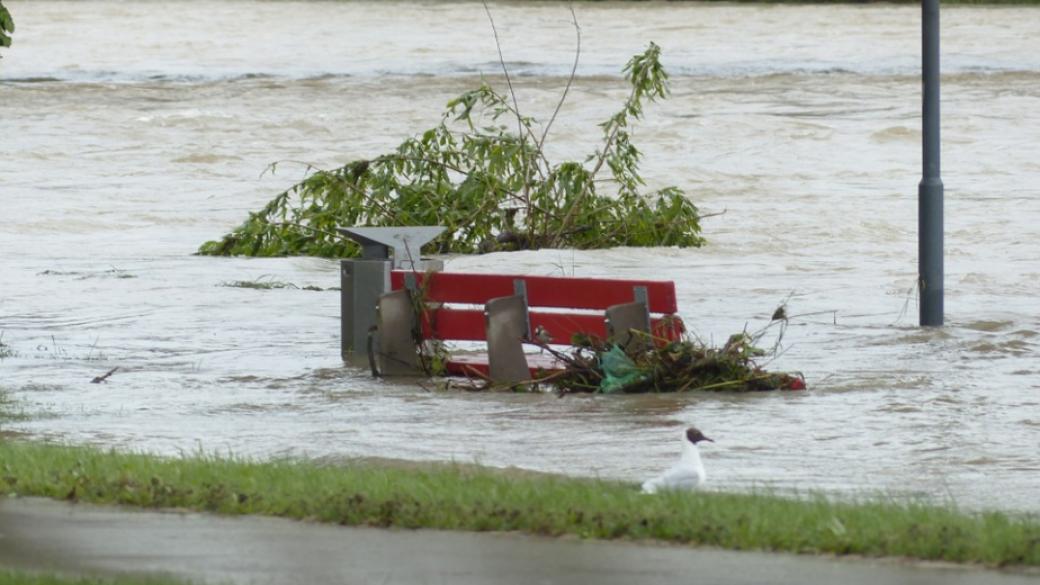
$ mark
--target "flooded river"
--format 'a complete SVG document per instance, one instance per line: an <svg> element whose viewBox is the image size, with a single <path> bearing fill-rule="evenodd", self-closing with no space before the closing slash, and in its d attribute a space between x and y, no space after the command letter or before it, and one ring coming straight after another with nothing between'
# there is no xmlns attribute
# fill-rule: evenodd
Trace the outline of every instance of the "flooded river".
<svg viewBox="0 0 1040 585"><path fill-rule="evenodd" d="M661 44L674 95L650 110L634 136L651 186L678 185L707 213L704 249L549 250L445 259L452 270L674 279L683 318L701 338L720 341L743 328L758 329L785 298L792 320L773 368L802 371L810 391L784 394L599 397L428 392L411 383L378 381L338 360L338 292L301 290L339 285L337 263L316 258L233 259L192 256L199 243L220 236L304 173L290 162L261 177L266 165L283 159L329 166L386 152L404 138L437 123L443 103L487 77L502 87L494 41L480 3L6 0L19 28L0 66L0 340L13 355L0 360L0 387L36 417L4 428L43 438L173 454L201 449L259 457L302 456L336 460L359 456L461 461L636 480L658 470L678 452L678 426L695 423L717 441L703 451L713 485L921 495L966 506L1040 512L1040 265L1037 261L1040 226L1040 9L947 7L943 12L943 177L946 184L946 328L916 328L916 191L920 173L919 13L914 6L746 6L675 3L578 3L583 45L578 79L550 137L551 156L583 157L597 142L599 127L626 95L619 67L652 40ZM495 18L524 113L548 120L568 77L575 35L564 3L495 4ZM220 284L262 278L292 282L302 289L250 290ZM90 384L91 378L119 366L107 384Z"/></svg>

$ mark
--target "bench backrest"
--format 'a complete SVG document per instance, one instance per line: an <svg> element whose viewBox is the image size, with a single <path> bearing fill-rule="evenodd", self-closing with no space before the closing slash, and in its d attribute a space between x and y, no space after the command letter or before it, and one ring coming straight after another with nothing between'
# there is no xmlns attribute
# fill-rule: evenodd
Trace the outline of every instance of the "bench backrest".
<svg viewBox="0 0 1040 585"><path fill-rule="evenodd" d="M651 329L656 335L676 340L682 332L681 322L671 317L678 311L674 283L670 281L609 279L438 272L426 273L398 270L391 272L391 290L406 288L406 280L414 279L416 288L423 290L426 302L444 304L428 311L423 318L423 337L446 340L484 340L486 335L484 309L455 307L449 305L484 305L488 300L515 294L515 281L522 281L526 290L531 330L543 329L552 335L554 343L568 344L575 334L585 334L606 339L607 329L602 311L614 305L634 302L636 287L644 287L649 312L660 316L651 318ZM599 311L582 313L573 310Z"/></svg>

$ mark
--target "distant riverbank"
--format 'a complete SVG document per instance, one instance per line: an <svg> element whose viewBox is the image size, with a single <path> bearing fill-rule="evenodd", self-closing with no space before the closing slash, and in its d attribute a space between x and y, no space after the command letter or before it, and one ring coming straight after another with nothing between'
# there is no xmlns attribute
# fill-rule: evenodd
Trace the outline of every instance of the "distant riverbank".
<svg viewBox="0 0 1040 585"><path fill-rule="evenodd" d="M882 5L886 4L901 5L911 5L920 4L920 1L908 0L665 0L670 3L676 3L731 4L735 5L746 4L771 4L814 5L839 4L846 5ZM941 5L1040 5L1040 0L940 0ZM609 1L614 1L634 3L647 2L658 2L662 0L578 0L579 2L594 3ZM524 0L516 0L519 4Z"/></svg>

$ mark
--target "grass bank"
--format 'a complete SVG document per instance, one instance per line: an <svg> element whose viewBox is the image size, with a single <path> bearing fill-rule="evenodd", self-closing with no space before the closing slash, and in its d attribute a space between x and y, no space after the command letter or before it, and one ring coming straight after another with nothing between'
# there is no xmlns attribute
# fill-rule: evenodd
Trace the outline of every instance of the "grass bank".
<svg viewBox="0 0 1040 585"><path fill-rule="evenodd" d="M361 462L343 466L325 466L296 461L261 463L202 455L171 459L16 441L0 442L0 487L8 494L156 508L179 508L228 514L259 514L349 525L482 531L516 531L545 535L575 535L583 538L655 540L730 549L909 557L993 566L1021 565L1040 566L1040 520L992 512L974 514L922 503L881 500L846 502L817 497L794 499L762 494L678 493L650 496L639 494L634 486L618 482L510 472L460 465L399 466Z"/></svg>

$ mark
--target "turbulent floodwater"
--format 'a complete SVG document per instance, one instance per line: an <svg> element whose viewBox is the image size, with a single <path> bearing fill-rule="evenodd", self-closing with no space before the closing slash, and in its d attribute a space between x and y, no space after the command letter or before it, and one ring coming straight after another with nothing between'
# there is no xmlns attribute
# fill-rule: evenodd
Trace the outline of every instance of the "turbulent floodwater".
<svg viewBox="0 0 1040 585"><path fill-rule="evenodd" d="M701 249L554 250L445 259L452 270L675 279L683 318L703 339L722 340L746 326L757 330L786 298L792 319L773 367L805 372L811 390L798 394L576 397L428 392L410 383L376 381L338 361L338 293L222 287L223 282L267 278L326 288L339 284L336 262L314 259L223 259L191 256L200 242L218 237L303 174L303 167L282 164L275 175L260 173L275 160L297 160L328 166L385 152L405 137L435 124L442 104L486 76L501 84L493 38L479 3L8 0L19 29L0 66L0 340L13 355L0 360L0 387L38 417L4 426L33 436L167 453L206 449L263 457L291 455L337 459L358 456L474 461L583 475L639 479L666 465L678 450L678 427L693 422L718 441L703 453L714 485L921 494L970 506L1040 511L1040 384L1037 240L1040 222L1040 9L947 7L943 13L947 328L926 331L916 328L916 186L920 176L919 10L901 6L741 6L670 3L578 3L583 61L570 98L550 136L551 155L580 157L595 146L598 128L624 98L620 66L651 39L661 45L673 84L673 98L652 108L635 135L652 186L679 185L707 212L726 212L703 221L709 244ZM496 20L524 112L547 120L566 81L575 45L569 14L562 3L494 5ZM119 366L107 384L89 384L90 378Z"/></svg>

